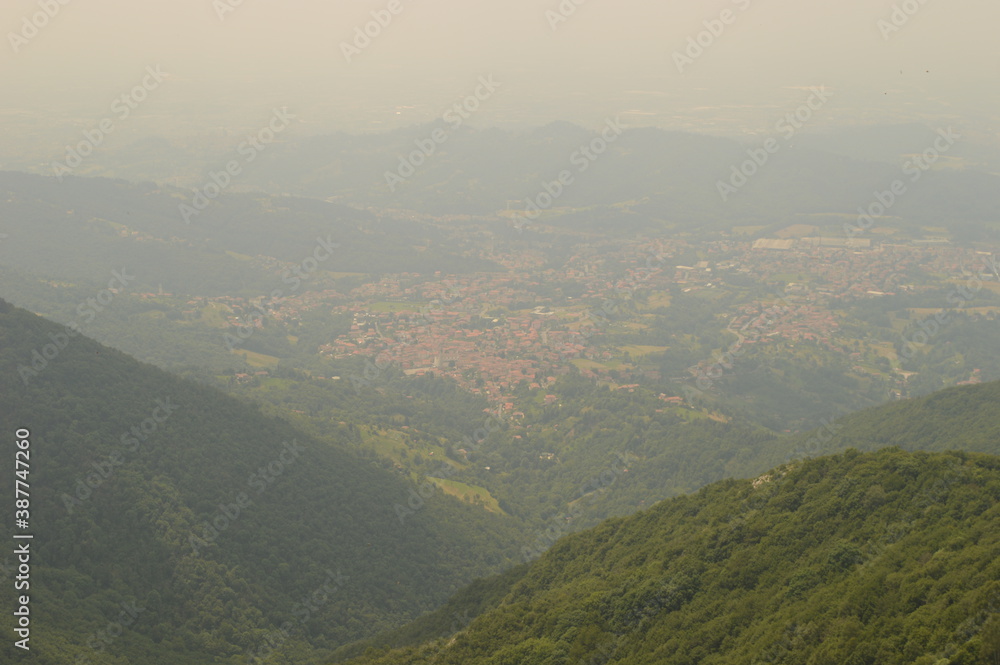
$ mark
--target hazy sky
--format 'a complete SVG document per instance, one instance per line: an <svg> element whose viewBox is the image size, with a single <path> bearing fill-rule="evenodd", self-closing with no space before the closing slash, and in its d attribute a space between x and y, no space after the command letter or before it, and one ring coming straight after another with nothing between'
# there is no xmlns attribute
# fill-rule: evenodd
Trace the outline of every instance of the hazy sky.
<svg viewBox="0 0 1000 665"><path fill-rule="evenodd" d="M170 77L140 107L150 132L170 119L171 132L255 123L279 103L297 112L304 126L320 131L339 128L369 130L431 120L459 98L474 91L478 76L491 75L503 85L475 116L474 124L538 124L562 118L596 127L608 116L628 112L635 123L736 132L767 126L808 97L807 87L825 85L836 97L823 112L823 123L843 124L959 116L994 128L1000 106L995 83L1000 64L996 27L1000 22L1000 1L986 0L836 0L592 0L562 1L576 11L553 29L545 12L559 12L560 0L397 0L402 11L348 64L340 44L354 40L355 30L389 7L389 0L245 0L220 20L216 6L241 0L71 0L15 54L8 35L21 32L23 19L53 0L6 0L0 8L4 38L0 56L1 109L7 125L14 109L27 117L100 118L114 99L142 81L144 68L158 64ZM725 10L733 12L718 37L703 35L704 52L679 73L674 56ZM894 4L917 12L886 39L877 22L891 20Z"/></svg>

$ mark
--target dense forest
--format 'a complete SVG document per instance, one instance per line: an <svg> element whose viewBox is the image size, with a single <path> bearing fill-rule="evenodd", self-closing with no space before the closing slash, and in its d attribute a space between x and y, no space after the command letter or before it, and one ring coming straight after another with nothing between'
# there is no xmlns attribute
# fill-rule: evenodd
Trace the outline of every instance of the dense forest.
<svg viewBox="0 0 1000 665"><path fill-rule="evenodd" d="M868 455L852 450L841 455L781 466L752 481L723 481L628 518L610 520L589 531L563 539L510 586L502 601L453 635L387 652L372 644L355 665L435 664L548 665L578 662L636 664L745 663L839 665L848 664L991 665L1000 657L1000 532L997 528L1000 493L1000 457L961 453L930 454L888 449Z"/></svg>
<svg viewBox="0 0 1000 665"><path fill-rule="evenodd" d="M219 391L175 377L0 301L0 430L31 430L31 525L35 536L31 591L36 614L38 663L69 663L84 655L94 663L243 663L285 627L280 650L289 657L316 654L407 622L434 608L472 579L503 570L519 560L524 535L513 519L482 510L441 493L419 496L410 481L372 453L359 448L348 427L325 433L322 441ZM88 636L101 632L119 613L124 602L144 609L133 625L98 654L88 646ZM13 497L13 474L0 477L0 493ZM14 586L4 583L0 597L7 608L13 603ZM14 662L13 646L4 641L4 662ZM9 553L0 558L7 573L16 562ZM4 612L3 633L10 634L12 614ZM34 351L46 355L31 370Z"/></svg>
<svg viewBox="0 0 1000 665"><path fill-rule="evenodd" d="M258 407L143 364L3 302L0 325L5 430L30 426L39 477L31 514L38 533L37 588L40 654L54 664L85 655L95 663L195 663L206 652L217 662L236 662L258 652L312 663L360 656L415 663L440 649L442 635L467 634L435 658L478 658L516 643L522 651L482 662L558 662L601 647L609 662L644 662L635 630L655 630L647 609L660 603L644 572L586 583L595 560L620 572L652 557L642 539L655 536L657 552L692 552L678 567L657 558L669 578L669 602L687 606L707 585L701 613L719 605L718 593L747 592L739 617L768 607L770 624L750 627L739 653L792 653L831 643L817 618L806 636L784 635L776 626L805 612L804 599L861 598L839 574L858 568L862 588L888 584L881 568L848 563L869 556L887 567L898 542L918 548L900 555L923 562L937 551L957 551L946 533L996 556L990 518L996 498L995 458L953 454L943 457L891 452L794 462L851 448L999 452L998 383L963 387L854 414L808 434L780 436L685 407L669 407L647 390L617 391L568 375L551 387L558 400L531 408L524 418L539 426L529 434L517 423L503 423L462 455L452 443L482 424L483 404L442 379L387 377L389 389L362 390L305 380L289 382ZM948 597L970 613L937 629L921 631L906 653L971 656L991 645L979 595ZM508 626L511 599L555 584L538 580L565 568L582 588L544 601L543 608ZM903 606L878 606L889 618L872 628L843 628L851 638L828 658L852 657L862 643L881 644L892 631L917 628L896 616ZM126 606L143 609L131 628L96 655L85 643ZM571 537L574 531L731 476L756 476L784 460L789 462L751 485L730 480ZM425 489L445 480L499 499L496 508ZM372 435L411 431L394 449L374 446ZM309 411L283 418L279 402L290 397ZM519 638L490 646L477 627ZM803 521L840 515L826 528L809 530ZM808 532L812 540L787 553L779 548ZM705 621L676 615L670 631ZM462 590L463 583L501 570L509 572ZM678 646L689 662L699 654L694 641ZM927 596L935 585L923 578L892 583L918 584ZM693 631L709 643L736 649L703 630ZM836 512L851 493L857 514ZM567 602L574 619L548 616ZM468 654L459 647L473 638L486 641ZM883 662L877 648L856 662ZM896 532L926 527L908 541ZM979 560L962 560L963 570L979 570ZM926 520L951 515L948 528ZM946 568L938 577L952 582L958 573ZM387 645L411 651L378 655ZM945 507L928 513L928 496ZM752 562L780 561L773 570Z"/></svg>
<svg viewBox="0 0 1000 665"><path fill-rule="evenodd" d="M0 665L1000 665L1000 94L981 75L1000 66L1000 3L981 0L854 2L473 1L247 2L240 0L21 0L0 5L16 61L0 63L6 104L0 105L0 488L6 546L0 553Z"/></svg>

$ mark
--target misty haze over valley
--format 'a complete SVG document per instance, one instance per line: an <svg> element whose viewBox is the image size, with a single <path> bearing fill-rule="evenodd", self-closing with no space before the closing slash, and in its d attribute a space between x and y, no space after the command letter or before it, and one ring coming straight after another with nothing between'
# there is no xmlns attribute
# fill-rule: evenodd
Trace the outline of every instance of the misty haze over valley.
<svg viewBox="0 0 1000 665"><path fill-rule="evenodd" d="M743 0L666 3L647 0L370 0L281 3L265 0L13 0L0 9L0 365L1 480L7 545L0 553L0 662L51 665L588 665L619 664L1000 665L1000 94L992 83L1000 64L994 33L1000 6L979 0L847 0L837 3Z"/></svg>

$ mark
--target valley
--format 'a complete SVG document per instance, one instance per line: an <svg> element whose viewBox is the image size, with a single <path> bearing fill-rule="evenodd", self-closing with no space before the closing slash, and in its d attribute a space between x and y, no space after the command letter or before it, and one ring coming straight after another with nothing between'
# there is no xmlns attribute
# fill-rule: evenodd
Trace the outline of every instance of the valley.
<svg viewBox="0 0 1000 665"><path fill-rule="evenodd" d="M39 0L0 5L12 50L0 70L0 448L0 535L0 665L1000 665L1000 95L983 76L1000 66L995 34L1000 4L979 1L851 3L506 0L266 3L237 0Z"/></svg>

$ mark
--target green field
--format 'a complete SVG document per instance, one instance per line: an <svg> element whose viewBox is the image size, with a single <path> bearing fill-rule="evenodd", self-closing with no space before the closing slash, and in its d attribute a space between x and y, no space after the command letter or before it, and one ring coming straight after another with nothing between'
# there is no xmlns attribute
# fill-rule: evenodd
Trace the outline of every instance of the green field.
<svg viewBox="0 0 1000 665"><path fill-rule="evenodd" d="M242 355L250 367L273 367L279 365L280 359L276 357L244 350L235 351L235 355Z"/></svg>
<svg viewBox="0 0 1000 665"><path fill-rule="evenodd" d="M429 480L441 488L447 494L469 503L482 505L487 511L500 514L505 514L499 505L498 501L484 488L463 483L454 480L435 478L429 478ZM475 501L478 497L479 501Z"/></svg>

